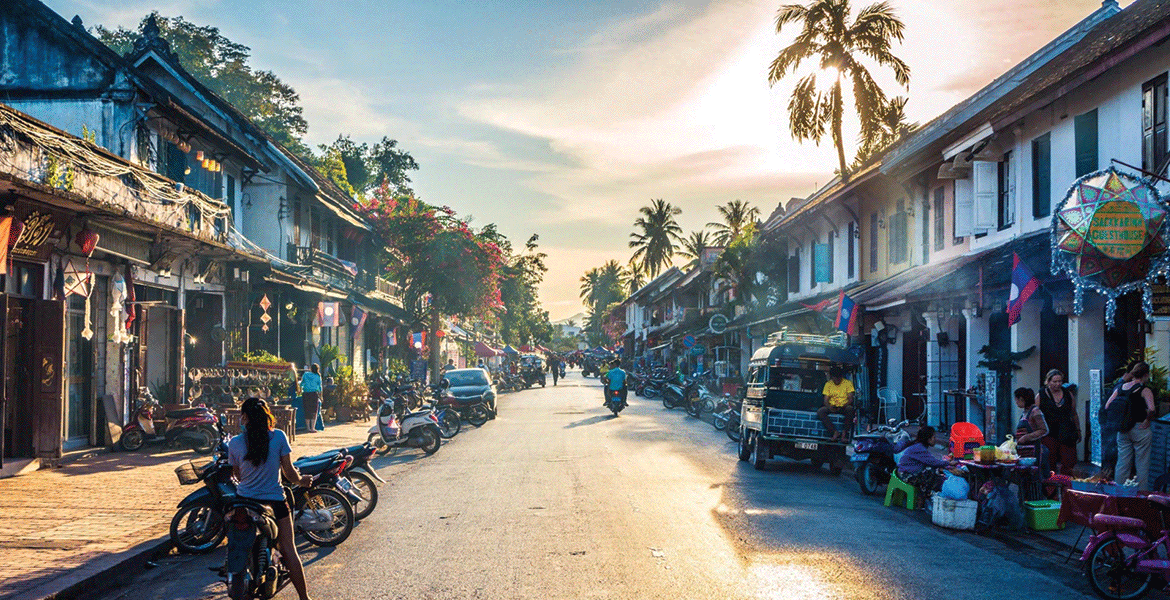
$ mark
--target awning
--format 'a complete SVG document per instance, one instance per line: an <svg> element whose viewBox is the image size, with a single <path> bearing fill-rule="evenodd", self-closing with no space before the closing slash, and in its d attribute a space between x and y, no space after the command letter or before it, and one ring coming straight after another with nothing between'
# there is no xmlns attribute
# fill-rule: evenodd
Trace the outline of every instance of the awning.
<svg viewBox="0 0 1170 600"><path fill-rule="evenodd" d="M503 348L503 352L509 354L519 354L519 352L515 349L510 346L511 345L507 345Z"/></svg>
<svg viewBox="0 0 1170 600"><path fill-rule="evenodd" d="M504 355L503 351L493 348L481 341L477 341L475 345L474 350L476 355L480 357L491 357L500 356Z"/></svg>
<svg viewBox="0 0 1170 600"><path fill-rule="evenodd" d="M381 316L392 318L402 323L408 323L413 320L406 310L390 302L378 298L357 293L354 293L349 296L349 300L354 303L360 305L368 311Z"/></svg>
<svg viewBox="0 0 1170 600"><path fill-rule="evenodd" d="M322 194L318 194L317 199L336 216L348 224L358 229L365 231L371 231L370 227L358 217L345 210L336 204L333 200Z"/></svg>

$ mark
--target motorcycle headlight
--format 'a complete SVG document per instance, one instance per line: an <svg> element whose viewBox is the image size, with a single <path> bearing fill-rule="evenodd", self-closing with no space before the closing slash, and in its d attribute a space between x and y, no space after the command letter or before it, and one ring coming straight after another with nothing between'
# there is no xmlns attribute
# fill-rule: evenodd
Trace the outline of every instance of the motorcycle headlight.
<svg viewBox="0 0 1170 600"><path fill-rule="evenodd" d="M483 401L491 402L495 397L495 392L489 389L482 394Z"/></svg>

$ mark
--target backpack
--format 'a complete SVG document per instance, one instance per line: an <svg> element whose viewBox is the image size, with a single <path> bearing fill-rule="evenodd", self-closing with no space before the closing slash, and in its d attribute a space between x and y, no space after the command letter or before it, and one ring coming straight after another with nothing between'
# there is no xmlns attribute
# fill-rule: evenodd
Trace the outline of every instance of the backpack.
<svg viewBox="0 0 1170 600"><path fill-rule="evenodd" d="M1119 432L1124 433L1128 432L1137 424L1145 420L1145 400L1140 393L1147 387L1143 384L1138 384L1129 390L1119 389L1118 401L1122 400L1121 395L1125 394L1124 402L1118 402L1125 407L1120 427L1118 429ZM1135 418L1135 412L1140 407L1140 412L1141 418Z"/></svg>

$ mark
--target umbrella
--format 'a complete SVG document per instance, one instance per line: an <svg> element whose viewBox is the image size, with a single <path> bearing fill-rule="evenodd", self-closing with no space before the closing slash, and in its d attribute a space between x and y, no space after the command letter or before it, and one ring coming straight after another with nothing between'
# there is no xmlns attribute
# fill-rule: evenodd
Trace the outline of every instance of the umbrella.
<svg viewBox="0 0 1170 600"><path fill-rule="evenodd" d="M475 346L474 349L475 354L480 357L491 357L499 355L499 351L487 345L483 341L478 341Z"/></svg>

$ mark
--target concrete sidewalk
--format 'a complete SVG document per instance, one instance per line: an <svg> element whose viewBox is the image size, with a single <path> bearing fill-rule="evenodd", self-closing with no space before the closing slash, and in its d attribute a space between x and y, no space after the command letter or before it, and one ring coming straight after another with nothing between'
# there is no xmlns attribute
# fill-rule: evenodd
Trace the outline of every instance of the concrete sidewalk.
<svg viewBox="0 0 1170 600"><path fill-rule="evenodd" d="M96 449L58 467L0 481L0 600L34 600L71 597L83 588L87 591L102 579L137 569L156 554L169 551L169 525L179 501L194 490L195 486L180 486L173 470L189 460L204 461L208 459L189 451L152 451L148 448L133 454ZM330 425L323 433L299 434L292 444L294 458L366 441L371 421Z"/></svg>

